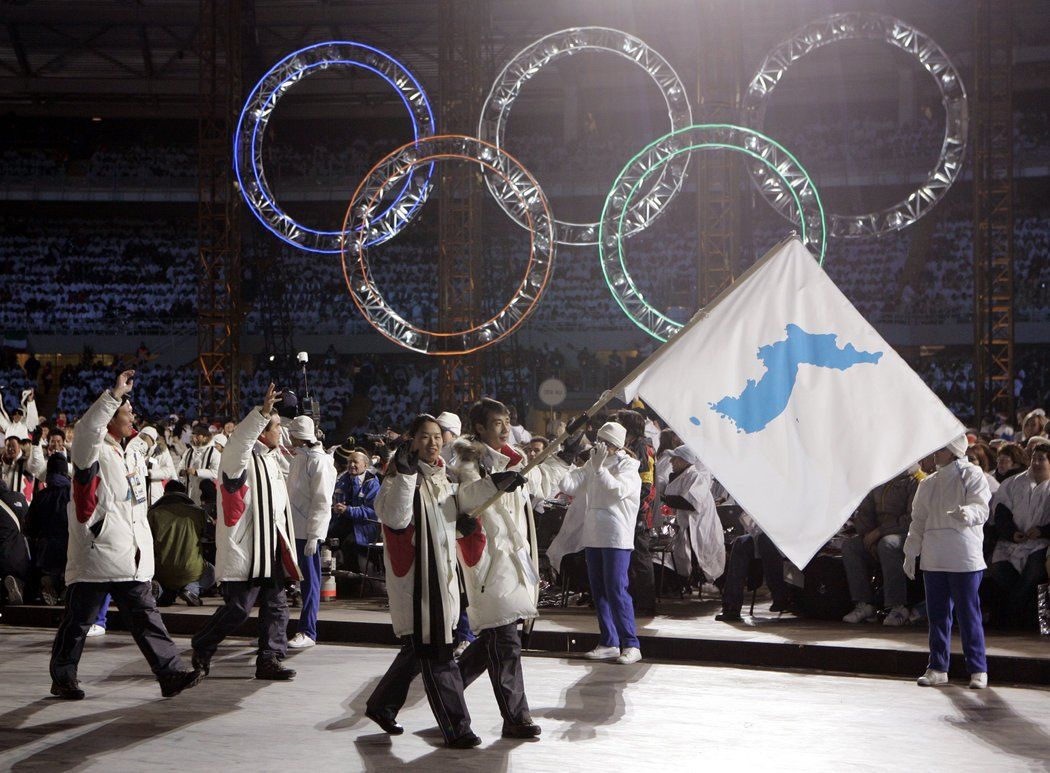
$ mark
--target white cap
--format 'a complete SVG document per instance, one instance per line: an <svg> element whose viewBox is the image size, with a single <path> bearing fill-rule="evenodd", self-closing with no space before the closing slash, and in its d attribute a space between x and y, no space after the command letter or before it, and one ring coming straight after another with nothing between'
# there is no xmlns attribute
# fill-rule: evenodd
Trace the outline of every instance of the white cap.
<svg viewBox="0 0 1050 773"><path fill-rule="evenodd" d="M690 448L683 444L672 450L672 455L681 459L691 465L697 464L699 460L695 453Z"/></svg>
<svg viewBox="0 0 1050 773"><path fill-rule="evenodd" d="M212 443L223 447L227 444L228 440L227 436L222 433L216 433L212 439Z"/></svg>
<svg viewBox="0 0 1050 773"><path fill-rule="evenodd" d="M147 426L141 430L138 434L142 436L151 438L156 444L158 437L157 432L155 428L151 426Z"/></svg>
<svg viewBox="0 0 1050 773"><path fill-rule="evenodd" d="M946 447L955 457L960 458L965 457L969 446L969 441L966 435L962 434L948 443Z"/></svg>
<svg viewBox="0 0 1050 773"><path fill-rule="evenodd" d="M604 423L597 433L598 440L604 440L619 448L625 447L627 433L624 426L614 421Z"/></svg>
<svg viewBox="0 0 1050 773"><path fill-rule="evenodd" d="M291 420L287 426L288 433L292 439L310 442L314 442L317 440L315 428L313 420L309 416L301 415Z"/></svg>
<svg viewBox="0 0 1050 773"><path fill-rule="evenodd" d="M449 431L458 436L461 434L462 425L461 420L458 415L450 412L443 412L436 417L436 420L441 429Z"/></svg>

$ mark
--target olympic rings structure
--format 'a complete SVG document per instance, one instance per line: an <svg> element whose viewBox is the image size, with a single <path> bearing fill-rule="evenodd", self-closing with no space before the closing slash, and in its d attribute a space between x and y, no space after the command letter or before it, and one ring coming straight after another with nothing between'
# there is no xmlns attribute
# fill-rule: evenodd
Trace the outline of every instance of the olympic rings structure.
<svg viewBox="0 0 1050 773"><path fill-rule="evenodd" d="M666 341L681 329L682 325L663 314L647 302L628 272L624 251L625 231L630 228L631 202L648 177L681 155L704 149L728 150L745 154L777 180L796 209L801 239L822 264L826 250L825 215L819 194L807 172L792 154L774 140L751 129L727 124L698 124L665 135L644 148L621 170L606 199L600 223L599 258L605 280L616 302L633 323L658 341Z"/></svg>
<svg viewBox="0 0 1050 773"><path fill-rule="evenodd" d="M348 234L352 219L354 235L344 242L342 258L344 277L356 305L368 321L387 338L405 348L431 355L460 355L477 351L493 344L512 333L533 311L549 284L555 256L554 223L547 199L531 174L506 152L482 140L461 135L437 135L404 145L387 156L369 171L354 193L344 221L344 232ZM498 177L506 193L516 197L530 234L530 253L525 275L511 299L490 319L465 330L446 332L425 330L407 321L389 306L378 289L367 261L367 245L381 243L390 232L396 233L403 223L383 223L380 230L372 225L373 213L385 195L419 166L450 159L481 164L486 174ZM347 264L348 252L356 264L352 271Z"/></svg>
<svg viewBox="0 0 1050 773"><path fill-rule="evenodd" d="M881 210L860 214L831 214L831 236L843 237L879 236L910 226L928 212L945 194L961 173L968 133L968 101L961 77L942 49L928 36L901 20L885 15L861 12L833 14L809 23L773 48L764 59L750 83L743 101L746 123L762 131L768 99L791 65L813 51L840 41L863 40L881 41L909 54L933 77L939 89L945 113L945 132L938 160L923 184L902 200ZM788 202L766 170L753 166L757 189L783 215Z"/></svg>
<svg viewBox="0 0 1050 773"><path fill-rule="evenodd" d="M343 235L341 231L323 231L310 228L297 222L282 209L271 192L263 164L263 151L266 128L280 97L296 83L314 73L341 68L360 68L373 72L394 88L409 114L415 139L433 135L435 123L429 100L417 80L405 66L381 50L353 41L329 41L304 48L287 56L271 68L258 82L249 96L239 118L234 141L234 170L241 192L251 211L270 232L288 244L309 251L323 253L339 253ZM429 183L432 168L428 168L420 192L412 201L411 214L422 205L431 187ZM400 195L381 216L404 220ZM388 229L383 231L386 239L395 234ZM250 175L241 168L250 165ZM406 189L413 184L410 180L405 183Z"/></svg>
<svg viewBox="0 0 1050 773"><path fill-rule="evenodd" d="M499 73L483 105L477 137L503 148L509 113L523 86L545 66L560 59L586 51L602 51L618 55L638 65L659 88L665 102L672 132L692 124L692 112L683 83L666 59L638 38L625 32L602 27L584 27L562 30L541 38L515 55ZM661 214L671 199L681 190L685 177L687 164L682 163L663 168L637 206L630 234L643 230ZM562 245L591 245L597 243L598 223L570 223L556 220L556 240ZM505 191L490 178L486 178L489 189L503 210L520 225L525 225Z"/></svg>
<svg viewBox="0 0 1050 773"><path fill-rule="evenodd" d="M692 124L692 110L682 81L664 57L633 35L604 27L572 28L546 35L518 53L504 66L487 95L478 124L478 137L435 133L435 118L425 91L405 65L381 50L353 41L330 41L303 48L283 58L258 81L240 114L234 139L233 164L239 188L254 216L272 233L290 246L311 252L340 255L344 277L353 301L367 321L388 339L411 351L440 356L464 355L492 345L514 332L535 309L551 280L557 245L598 246L599 265L615 302L637 327L663 342L683 327L647 302L628 272L624 243L656 221L683 187L691 153L698 150L726 150L747 155L754 185L771 207L798 226L803 241L822 264L829 237L880 236L910 226L934 207L960 175L967 139L968 107L964 83L946 54L930 37L897 18L854 11L832 15L810 22L767 53L742 100L742 124ZM879 40L913 56L937 83L946 115L945 132L938 161L921 186L891 207L858 215L826 213L812 178L789 150L762 132L768 100L792 63L830 43L853 40ZM504 147L509 114L524 85L545 65L583 51L602 51L623 57L639 65L661 90L672 130L643 148L623 167L605 199L600 219L592 224L557 221L539 183ZM529 258L525 273L513 295L493 317L462 331L425 330L399 315L382 296L368 263L368 249L394 238L417 214L431 192L434 164L445 160L477 164L490 193L508 216L529 232ZM280 96L311 73L354 66L376 74L395 90L409 114L414 138L376 163L355 189L340 230L322 231L299 224L279 206L271 191L263 165L264 134Z"/></svg>

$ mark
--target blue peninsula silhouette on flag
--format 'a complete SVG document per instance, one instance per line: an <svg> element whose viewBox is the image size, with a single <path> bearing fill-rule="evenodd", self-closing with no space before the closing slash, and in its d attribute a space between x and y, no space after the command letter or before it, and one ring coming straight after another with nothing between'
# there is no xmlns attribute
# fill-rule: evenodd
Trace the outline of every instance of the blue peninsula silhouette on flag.
<svg viewBox="0 0 1050 773"><path fill-rule="evenodd" d="M858 351L850 342L841 348L836 345L837 334L812 334L793 324L787 324L786 339L762 346L758 349L757 356L768 370L758 382L750 378L739 397L727 396L709 406L723 417L734 422L740 432L751 433L761 431L773 420L784 412L795 386L799 366L808 365L843 370L859 364L877 364L884 353Z"/></svg>
<svg viewBox="0 0 1050 773"><path fill-rule="evenodd" d="M626 404L639 397L666 422L794 565L802 569L843 524L869 491L964 432L961 424L869 322L862 317L796 237L772 249L647 361L621 389Z"/></svg>

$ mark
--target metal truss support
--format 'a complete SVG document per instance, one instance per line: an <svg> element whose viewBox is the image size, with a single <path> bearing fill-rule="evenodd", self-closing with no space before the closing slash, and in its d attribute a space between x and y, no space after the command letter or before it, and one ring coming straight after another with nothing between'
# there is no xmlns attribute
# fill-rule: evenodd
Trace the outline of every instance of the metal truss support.
<svg viewBox="0 0 1050 773"><path fill-rule="evenodd" d="M480 244L483 234L480 218L484 182L476 166L453 161L438 165L439 258L438 273L439 290L438 329L445 331L466 329L479 322L481 289ZM438 115L442 133L460 133L473 136L488 82L483 48L487 43L490 28L488 3L477 0L441 0L439 9L438 56L440 108ZM482 394L482 358L476 354L459 357L442 357L439 387L439 405L442 410L458 411Z"/></svg>
<svg viewBox="0 0 1050 773"><path fill-rule="evenodd" d="M698 249L697 258L697 305L702 307L733 281L736 265L744 251L742 206L748 202L749 188L745 185L746 171L740 154L723 151L703 151L691 160L696 164ZM741 12L737 3L726 3L721 0L704 0L700 6L701 39L707 41L699 46L697 87L698 123L738 123L742 76Z"/></svg>
<svg viewBox="0 0 1050 773"><path fill-rule="evenodd" d="M198 189L198 354L199 410L202 417L224 419L237 417L239 382L238 351L241 319L240 288L240 197L234 188L232 168L232 136L242 94L241 21L241 0L200 0L198 49L200 57L198 131L199 166Z"/></svg>
<svg viewBox="0 0 1050 773"><path fill-rule="evenodd" d="M1013 37L1011 0L977 0L975 8L974 41L974 143L973 162L974 218L973 239L975 324L974 379L976 387L975 422L979 424L988 413L1003 412L1013 421L1014 402L1013 237L1013 126L1012 93Z"/></svg>

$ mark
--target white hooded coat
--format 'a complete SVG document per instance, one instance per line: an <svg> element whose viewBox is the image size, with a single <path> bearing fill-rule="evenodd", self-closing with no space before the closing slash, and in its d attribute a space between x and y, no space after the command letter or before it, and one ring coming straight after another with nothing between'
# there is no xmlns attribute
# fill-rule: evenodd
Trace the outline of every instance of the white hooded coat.
<svg viewBox="0 0 1050 773"><path fill-rule="evenodd" d="M305 446L295 449L291 462L287 482L295 533L307 541L324 539L327 534L332 510L332 500L337 474L333 460L319 444L314 447Z"/></svg>
<svg viewBox="0 0 1050 773"><path fill-rule="evenodd" d="M711 472L700 462L687 468L666 485L665 494L682 497L692 505L693 510L673 510L679 529L673 552L674 567L679 575L688 576L691 570L691 557L695 555L699 566L710 580L718 579L724 571L726 556L723 532L711 490L713 479Z"/></svg>
<svg viewBox="0 0 1050 773"><path fill-rule="evenodd" d="M640 463L621 450L607 458L599 468L591 461L569 471L560 482L561 492L583 500L585 511L582 534L582 547L599 548L633 549L635 528L640 501L642 481L638 472Z"/></svg>
<svg viewBox="0 0 1050 773"><path fill-rule="evenodd" d="M69 538L65 576L66 585L78 582L101 582L150 581L154 572L153 538L146 515L145 460L138 445L130 443L125 447L107 431L107 426L122 402L106 390L78 421L70 452L70 460L73 467L72 493L67 512Z"/></svg>
<svg viewBox="0 0 1050 773"><path fill-rule="evenodd" d="M905 557L912 558L921 555L920 568L925 571L968 572L983 570L986 566L983 556L983 525L988 520L990 492L983 470L963 459L956 459L920 482L912 503L912 519L904 547Z"/></svg>
<svg viewBox="0 0 1050 773"><path fill-rule="evenodd" d="M460 559L468 601L468 615L472 630L477 632L537 616L538 586L534 579L538 574L538 555L534 517L531 502L534 497L546 498L554 491L553 481L560 481L569 466L555 455L551 455L538 467L529 472L527 485L513 492L504 493L493 505L484 510L479 519L486 539L483 553L474 562L461 551ZM462 439L457 444L459 488L457 496L462 512L470 512L485 503L497 490L490 477L482 474L482 468L491 473L522 469L525 465L524 456L507 445L499 452L486 445ZM527 560L532 566L531 573L524 567Z"/></svg>

